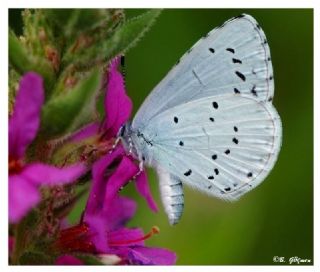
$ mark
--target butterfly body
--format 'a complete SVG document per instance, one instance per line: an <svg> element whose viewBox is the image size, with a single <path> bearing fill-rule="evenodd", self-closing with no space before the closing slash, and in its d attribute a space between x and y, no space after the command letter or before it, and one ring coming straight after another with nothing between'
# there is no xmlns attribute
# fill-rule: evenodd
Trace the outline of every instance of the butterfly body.
<svg viewBox="0 0 320 272"><path fill-rule="evenodd" d="M158 173L163 204L171 224L177 223L182 215L184 203L182 184L186 184L210 195L226 200L235 200L262 182L269 173L276 161L281 145L282 132L280 119L271 102L274 94L273 73L270 52L265 36L261 28L250 15L242 15L227 22L221 27L212 31L198 42L182 57L178 63L148 96L131 123L125 125L122 137L124 145L129 152L145 165L153 167Z"/></svg>

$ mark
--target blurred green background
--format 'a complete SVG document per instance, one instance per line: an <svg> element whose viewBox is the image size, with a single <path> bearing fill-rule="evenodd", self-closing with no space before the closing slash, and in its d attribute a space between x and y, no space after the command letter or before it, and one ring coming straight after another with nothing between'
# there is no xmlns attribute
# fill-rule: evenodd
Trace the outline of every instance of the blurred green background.
<svg viewBox="0 0 320 272"><path fill-rule="evenodd" d="M166 74L177 60L201 37L215 27L232 17L245 12L255 17L266 33L271 50L275 80L275 93L274 104L280 114L283 125L283 143L279 158L273 170L264 182L256 189L246 195L237 203L226 203L185 187L185 209L181 222L174 227L170 227L160 202L157 178L153 171L149 170L149 179L153 193L161 209L158 214L153 214L136 192L132 184L128 185L122 193L134 197L138 202L137 214L131 222L130 226L142 226L147 232L154 225L158 226L162 232L147 241L148 245L168 248L176 252L178 256L177 264L219 265L238 264L280 264L272 262L274 256L285 257L287 265L290 257L296 256L313 260L313 10L307 9L179 9L175 10L165 10L151 29L139 43L126 54L126 84L128 92L134 103L135 112L153 88ZM9 20L16 33L21 32L20 11L11 10ZM126 10L127 18L140 14L145 10Z"/></svg>

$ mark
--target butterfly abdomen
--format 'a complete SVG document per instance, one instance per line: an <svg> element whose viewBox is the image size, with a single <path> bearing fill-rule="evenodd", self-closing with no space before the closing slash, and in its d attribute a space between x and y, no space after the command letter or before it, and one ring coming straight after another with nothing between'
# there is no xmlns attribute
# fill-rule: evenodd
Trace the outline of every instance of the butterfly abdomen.
<svg viewBox="0 0 320 272"><path fill-rule="evenodd" d="M163 169L158 167L157 172L159 177L161 197L164 204L164 208L168 216L170 225L173 225L178 223L182 215L184 207L184 196L182 184L181 180L175 176L167 172Z"/></svg>

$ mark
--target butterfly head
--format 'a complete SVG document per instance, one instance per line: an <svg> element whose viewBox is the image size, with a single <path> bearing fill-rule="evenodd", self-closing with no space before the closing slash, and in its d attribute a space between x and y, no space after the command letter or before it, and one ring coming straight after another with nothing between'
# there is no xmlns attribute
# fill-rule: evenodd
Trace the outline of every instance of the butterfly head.
<svg viewBox="0 0 320 272"><path fill-rule="evenodd" d="M117 136L121 141L125 150L126 150L127 154L133 157L143 163L147 165L150 165L152 161L152 152L150 152L150 149L153 145L152 141L147 139L149 138L138 130L134 130L132 127L131 122L128 122L122 126L119 130Z"/></svg>
<svg viewBox="0 0 320 272"><path fill-rule="evenodd" d="M130 155L136 158L138 158L137 153L132 140L132 134L131 123L130 121L121 126L117 134L117 137L120 138L121 141L128 155Z"/></svg>

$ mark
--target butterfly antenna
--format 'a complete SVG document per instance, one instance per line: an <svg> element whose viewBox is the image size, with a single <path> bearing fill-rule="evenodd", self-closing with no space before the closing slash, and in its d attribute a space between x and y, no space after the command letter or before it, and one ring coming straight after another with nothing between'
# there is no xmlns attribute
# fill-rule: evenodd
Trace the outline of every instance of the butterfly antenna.
<svg viewBox="0 0 320 272"><path fill-rule="evenodd" d="M110 154L114 151L118 144L121 138L119 135L115 140L115 141L110 150L109 149L109 154Z"/></svg>
<svg viewBox="0 0 320 272"><path fill-rule="evenodd" d="M126 88L126 79L125 64L125 56L123 55L121 55L120 60L121 68L121 72L124 80L124 84Z"/></svg>

